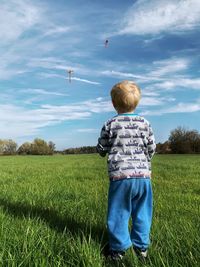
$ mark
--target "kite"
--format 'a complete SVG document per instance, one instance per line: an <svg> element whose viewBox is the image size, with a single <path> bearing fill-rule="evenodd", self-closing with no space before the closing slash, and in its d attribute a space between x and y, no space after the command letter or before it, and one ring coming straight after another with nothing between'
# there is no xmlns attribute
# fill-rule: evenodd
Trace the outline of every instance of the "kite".
<svg viewBox="0 0 200 267"><path fill-rule="evenodd" d="M71 79L72 75L74 72L74 71L70 69L70 70L67 71L68 73L69 82L71 83Z"/></svg>
<svg viewBox="0 0 200 267"><path fill-rule="evenodd" d="M108 46L108 40L106 39L104 44L106 49Z"/></svg>

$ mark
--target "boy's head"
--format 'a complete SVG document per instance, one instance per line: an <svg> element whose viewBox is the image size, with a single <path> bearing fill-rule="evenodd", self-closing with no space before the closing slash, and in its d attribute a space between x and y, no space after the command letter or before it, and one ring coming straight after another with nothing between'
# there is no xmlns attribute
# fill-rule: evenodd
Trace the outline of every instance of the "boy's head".
<svg viewBox="0 0 200 267"><path fill-rule="evenodd" d="M134 82L130 81L123 81L114 85L111 91L111 96L113 105L117 112L120 113L133 112L135 109L141 97L141 94L140 89Z"/></svg>

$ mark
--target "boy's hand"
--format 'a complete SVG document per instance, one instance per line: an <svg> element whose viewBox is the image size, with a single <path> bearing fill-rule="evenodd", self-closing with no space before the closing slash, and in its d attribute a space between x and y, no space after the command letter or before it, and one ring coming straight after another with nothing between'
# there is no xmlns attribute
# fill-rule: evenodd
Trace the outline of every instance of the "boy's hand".
<svg viewBox="0 0 200 267"><path fill-rule="evenodd" d="M106 151L105 151L103 146L99 143L98 143L96 148L98 153L101 155L99 156L105 157L106 155Z"/></svg>

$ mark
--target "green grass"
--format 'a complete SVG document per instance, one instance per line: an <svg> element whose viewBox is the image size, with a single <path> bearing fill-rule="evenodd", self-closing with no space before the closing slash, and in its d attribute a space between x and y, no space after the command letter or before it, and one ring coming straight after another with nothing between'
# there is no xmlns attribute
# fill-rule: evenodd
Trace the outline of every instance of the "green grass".
<svg viewBox="0 0 200 267"><path fill-rule="evenodd" d="M24 156L0 157L0 266L6 267L33 266L43 267L63 266L79 266L88 267L113 266L103 258L102 252L107 242L106 223L106 215L108 182L106 166L106 160L94 155L70 155L68 156ZM193 267L200 266L200 162L200 156L189 155L185 156L177 155L155 155L153 162L154 215L151 236L152 242L149 251L150 259L146 266L159 267L176 267L180 266ZM129 250L124 260L119 266L142 266Z"/></svg>

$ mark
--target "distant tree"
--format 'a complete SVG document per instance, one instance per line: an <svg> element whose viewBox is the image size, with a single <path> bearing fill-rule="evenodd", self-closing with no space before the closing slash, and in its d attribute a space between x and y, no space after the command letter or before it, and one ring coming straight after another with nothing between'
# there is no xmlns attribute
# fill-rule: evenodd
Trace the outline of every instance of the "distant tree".
<svg viewBox="0 0 200 267"><path fill-rule="evenodd" d="M63 154L85 154L96 153L96 146L83 146L85 147L73 148L65 149L63 152Z"/></svg>
<svg viewBox="0 0 200 267"><path fill-rule="evenodd" d="M1 138L0 143L0 154L8 155L12 155L16 153L17 147L17 143L14 141L10 139L6 139L2 140Z"/></svg>
<svg viewBox="0 0 200 267"><path fill-rule="evenodd" d="M156 146L156 152L159 154L164 154L171 153L170 143L167 141L163 143L158 143Z"/></svg>
<svg viewBox="0 0 200 267"><path fill-rule="evenodd" d="M189 153L196 153L200 152L200 136L198 132L199 131L194 130L188 131L190 130L187 130L183 127L179 127L171 131L169 138L170 147L172 151L172 153L178 153L182 154Z"/></svg>
<svg viewBox="0 0 200 267"><path fill-rule="evenodd" d="M17 153L20 154L24 155L28 155L32 154L31 147L32 149L32 144L30 142L26 142L24 143L18 148Z"/></svg>
<svg viewBox="0 0 200 267"><path fill-rule="evenodd" d="M4 140L0 139L0 154L3 154L4 152L4 148L5 144Z"/></svg>
<svg viewBox="0 0 200 267"><path fill-rule="evenodd" d="M50 154L50 149L46 141L42 139L38 138L34 139L34 140L31 146L31 151L33 155L46 155Z"/></svg>
<svg viewBox="0 0 200 267"><path fill-rule="evenodd" d="M52 141L49 141L48 143L50 154L54 154L56 146L55 145Z"/></svg>
<svg viewBox="0 0 200 267"><path fill-rule="evenodd" d="M14 141L10 139L8 140L6 140L5 149L5 153L9 155L16 154L17 147L17 143Z"/></svg>
<svg viewBox="0 0 200 267"><path fill-rule="evenodd" d="M190 140L190 149L192 153L199 153L200 151L200 135L197 130L190 130L192 131L188 131L186 135L187 139Z"/></svg>
<svg viewBox="0 0 200 267"><path fill-rule="evenodd" d="M19 153L17 154L32 155L51 155L54 153L55 147L55 145L51 140L48 144L45 140L38 138L36 138L32 143L28 142L23 143L19 148L17 152Z"/></svg>

